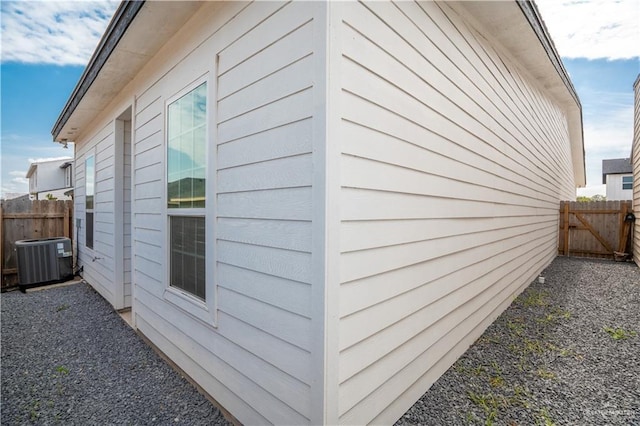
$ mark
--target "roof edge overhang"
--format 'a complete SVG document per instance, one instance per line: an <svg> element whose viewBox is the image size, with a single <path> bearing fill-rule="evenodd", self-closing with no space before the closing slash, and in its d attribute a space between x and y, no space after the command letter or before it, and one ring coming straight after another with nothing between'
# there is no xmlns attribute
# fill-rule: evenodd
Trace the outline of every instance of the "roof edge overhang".
<svg viewBox="0 0 640 426"><path fill-rule="evenodd" d="M534 2L530 0L515 0L527 19L532 28L546 52L549 58L566 87L578 106L581 108L581 104L576 91L563 64L547 29L541 17L538 9Z"/></svg>
<svg viewBox="0 0 640 426"><path fill-rule="evenodd" d="M26 178L30 178L36 170L37 168L37 163L31 163L26 175Z"/></svg>
<svg viewBox="0 0 640 426"><path fill-rule="evenodd" d="M96 49L56 122L53 127L51 132L54 142L67 142L63 139L58 139L61 131L95 80L133 20L144 4L146 0L136 0L134 1L124 1L120 4L108 26Z"/></svg>
<svg viewBox="0 0 640 426"><path fill-rule="evenodd" d="M496 40L510 52L527 71L533 77L547 90L563 109L567 117L575 186L582 187L586 185L586 174L581 102L534 2L530 0L512 0L514 1L474 2L465 1L453 2L470 14L470 18L481 24L489 33Z"/></svg>
<svg viewBox="0 0 640 426"><path fill-rule="evenodd" d="M549 59L556 70L559 77L561 78L568 93L576 103L565 101L565 105L568 110L568 118L569 132L571 143L572 158L574 166L574 178L576 187L584 187L586 184L586 165L584 143L582 108L579 98L575 89L558 53L536 5L533 0L516 0L518 5L527 19L532 28L546 52Z"/></svg>

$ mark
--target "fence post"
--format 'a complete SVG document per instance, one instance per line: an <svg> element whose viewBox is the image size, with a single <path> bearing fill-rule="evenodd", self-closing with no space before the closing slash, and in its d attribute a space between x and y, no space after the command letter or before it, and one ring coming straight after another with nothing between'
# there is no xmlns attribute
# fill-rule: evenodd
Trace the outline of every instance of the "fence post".
<svg viewBox="0 0 640 426"><path fill-rule="evenodd" d="M64 236L68 238L70 237L69 233L70 229L69 222L69 207L68 207L65 202L64 211L64 216L63 221L64 219L63 226L63 232Z"/></svg>
<svg viewBox="0 0 640 426"><path fill-rule="evenodd" d="M564 222L563 237L563 254L568 257L569 253L569 202L565 200L564 205L563 218Z"/></svg>

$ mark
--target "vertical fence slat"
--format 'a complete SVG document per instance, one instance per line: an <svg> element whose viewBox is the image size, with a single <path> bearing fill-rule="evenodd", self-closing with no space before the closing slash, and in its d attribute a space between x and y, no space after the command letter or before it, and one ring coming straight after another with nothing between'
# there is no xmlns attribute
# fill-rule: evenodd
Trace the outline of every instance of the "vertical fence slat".
<svg viewBox="0 0 640 426"><path fill-rule="evenodd" d="M627 213L627 205L623 204L620 211L619 218L619 233L617 249L618 252L624 252L626 247L626 241L625 224L624 219Z"/></svg>
<svg viewBox="0 0 640 426"><path fill-rule="evenodd" d="M563 216L564 224L563 241L564 255L569 255L569 211L570 207L569 202L564 202L564 212Z"/></svg>

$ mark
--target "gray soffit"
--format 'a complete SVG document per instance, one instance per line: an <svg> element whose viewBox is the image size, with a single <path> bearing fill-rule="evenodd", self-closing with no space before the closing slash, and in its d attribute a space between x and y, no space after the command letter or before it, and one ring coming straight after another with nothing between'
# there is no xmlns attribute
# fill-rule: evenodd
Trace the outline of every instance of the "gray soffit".
<svg viewBox="0 0 640 426"><path fill-rule="evenodd" d="M138 0L136 1L123 1L119 6L93 55L83 73L79 81L57 120L51 132L54 140L58 137L62 129L69 119L82 99L97 77L102 68L106 62L131 23L144 4L145 0Z"/></svg>
<svg viewBox="0 0 640 426"><path fill-rule="evenodd" d="M541 17L538 9L534 2L529 0L516 0L518 5L526 17L539 40L546 51L549 58L569 91L577 104L581 106L577 93L569 77L546 27Z"/></svg>

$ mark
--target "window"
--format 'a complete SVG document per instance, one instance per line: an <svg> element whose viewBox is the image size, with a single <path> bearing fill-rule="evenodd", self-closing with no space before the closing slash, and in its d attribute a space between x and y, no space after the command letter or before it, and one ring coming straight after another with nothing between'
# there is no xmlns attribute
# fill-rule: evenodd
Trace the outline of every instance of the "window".
<svg viewBox="0 0 640 426"><path fill-rule="evenodd" d="M629 190L633 189L633 177L631 176L623 176L622 179L622 189L625 190Z"/></svg>
<svg viewBox="0 0 640 426"><path fill-rule="evenodd" d="M73 187L72 178L72 166L73 165L69 164L64 168L65 180L65 188L69 188Z"/></svg>
<svg viewBox="0 0 640 426"><path fill-rule="evenodd" d="M85 200L86 238L85 243L86 247L93 249L94 243L94 211L95 189L95 161L93 156L89 156L85 162Z"/></svg>
<svg viewBox="0 0 640 426"><path fill-rule="evenodd" d="M206 81L167 105L167 199L169 235L169 286L178 289L202 300L206 300L205 206L206 196L207 149L206 102L207 86Z"/></svg>
<svg viewBox="0 0 640 426"><path fill-rule="evenodd" d="M194 216L170 216L170 282L172 286L177 287L205 301L205 218Z"/></svg>

